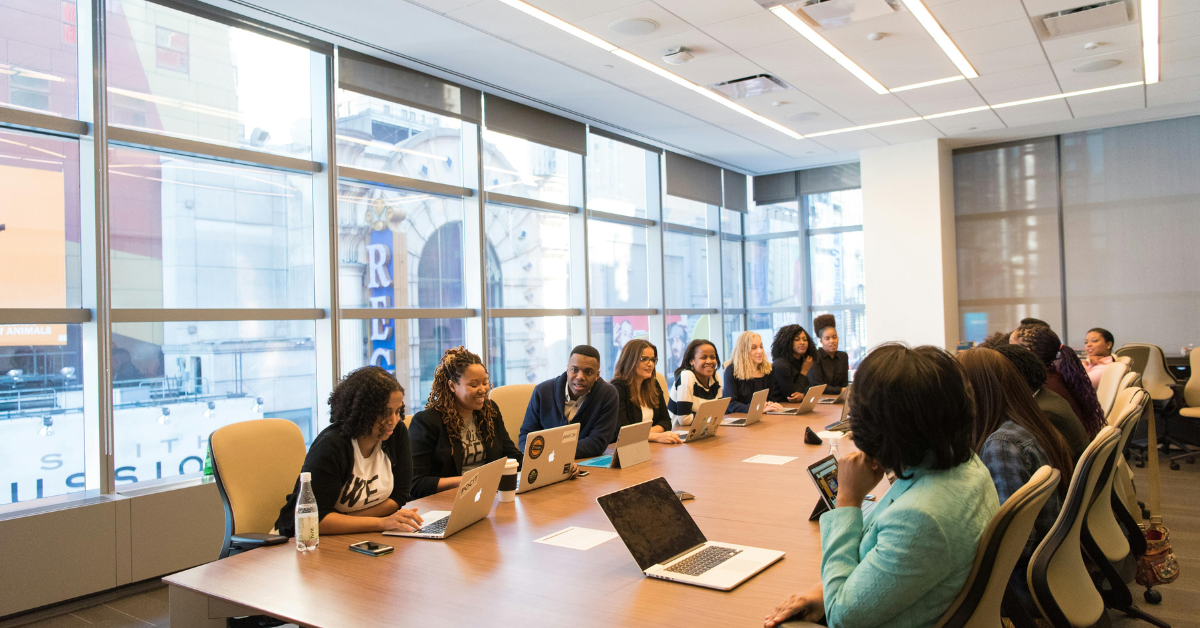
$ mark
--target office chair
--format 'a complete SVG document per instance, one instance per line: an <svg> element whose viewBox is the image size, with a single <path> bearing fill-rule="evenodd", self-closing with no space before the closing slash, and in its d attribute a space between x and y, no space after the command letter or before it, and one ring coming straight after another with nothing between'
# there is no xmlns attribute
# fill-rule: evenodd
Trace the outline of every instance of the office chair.
<svg viewBox="0 0 1200 628"><path fill-rule="evenodd" d="M1174 394L1173 386L1178 383L1167 367L1164 354L1159 346L1141 343L1130 343L1121 347L1116 353L1120 356L1128 356L1132 359L1131 369L1140 373L1142 378L1143 388L1150 394L1152 399L1157 402L1166 402L1173 398Z"/></svg>
<svg viewBox="0 0 1200 628"><path fill-rule="evenodd" d="M1107 418L1112 410L1113 404L1120 389L1120 385L1128 371L1129 366L1121 362L1114 362L1105 366L1096 392L1097 398L1102 409L1103 415Z"/></svg>
<svg viewBox="0 0 1200 628"><path fill-rule="evenodd" d="M971 571L960 593L935 626L939 628L995 628L1000 625L1001 609L1016 611L1022 608L1017 604L1003 604L1010 577L1023 552L1038 514L1060 482L1060 472L1048 466L1041 466L1026 484L1010 496L993 518L982 535ZM1018 627L1035 626L1031 617L1010 617Z"/></svg>
<svg viewBox="0 0 1200 628"><path fill-rule="evenodd" d="M662 390L663 394L665 398L669 398L670 390L667 379L661 372L655 371L656 380L657 380Z"/></svg>
<svg viewBox="0 0 1200 628"><path fill-rule="evenodd" d="M1128 365L1132 366L1132 358L1127 356L1119 356L1115 357L1115 361L1124 363Z"/></svg>
<svg viewBox="0 0 1200 628"><path fill-rule="evenodd" d="M1143 620L1161 628L1171 628L1168 624L1137 608L1127 584L1135 580L1137 563L1136 548L1145 551L1145 538L1137 539L1142 533L1129 518L1122 503L1116 500L1113 485L1118 470L1117 462L1120 458L1119 447L1122 440L1130 433L1149 401L1148 394L1135 394L1110 427L1120 430L1117 444L1102 467L1093 500L1086 513L1080 539L1085 553L1099 570L1095 580L1097 588L1107 607L1122 611L1127 616Z"/></svg>
<svg viewBox="0 0 1200 628"><path fill-rule="evenodd" d="M1105 464L1112 457L1121 433L1111 426L1105 426L1084 451L1076 465L1062 509L1055 523L1032 555L1027 573L1030 591L1041 614L1054 628L1081 628L1109 625L1104 601L1094 585L1083 559L1080 543L1081 529Z"/></svg>
<svg viewBox="0 0 1200 628"><path fill-rule="evenodd" d="M270 534L283 506L294 488L306 455L304 438L297 424L283 419L261 419L236 423L218 429L209 436L214 475L225 511L225 533L220 558L258 547L283 543L287 537Z"/></svg>
<svg viewBox="0 0 1200 628"><path fill-rule="evenodd" d="M527 409L535 387L535 384L512 384L491 389L489 397L498 406L507 431L513 443L518 445L520 431Z"/></svg>
<svg viewBox="0 0 1200 628"><path fill-rule="evenodd" d="M1200 420L1200 351L1192 350L1189 355L1189 365L1192 374L1186 382L1183 392L1184 400L1187 406L1179 409L1178 413L1181 419ZM1177 471L1180 467L1177 461L1184 458L1190 463L1194 462L1196 454L1200 451L1189 446L1183 444L1181 447L1186 453L1170 456L1170 468Z"/></svg>
<svg viewBox="0 0 1200 628"><path fill-rule="evenodd" d="M1138 501L1136 490L1133 484L1134 475L1124 455L1118 455L1117 460L1117 469L1114 481L1115 496L1123 505L1134 525L1139 525L1149 514L1143 503ZM1149 403L1147 394L1142 389L1135 387L1127 387L1119 392L1112 411L1109 416L1108 423L1116 427L1124 408L1132 403L1142 406L1142 414L1128 426L1128 435L1123 430L1122 441L1127 444L1145 411L1143 403ZM1139 554L1145 550L1136 550Z"/></svg>

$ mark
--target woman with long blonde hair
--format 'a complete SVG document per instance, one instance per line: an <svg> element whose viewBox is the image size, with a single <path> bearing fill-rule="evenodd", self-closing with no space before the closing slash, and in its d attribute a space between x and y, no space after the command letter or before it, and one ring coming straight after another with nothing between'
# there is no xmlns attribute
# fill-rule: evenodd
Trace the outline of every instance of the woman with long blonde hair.
<svg viewBox="0 0 1200 628"><path fill-rule="evenodd" d="M658 360L657 347L644 339L632 339L624 345L615 366L612 384L617 389L619 401L619 421L622 426L645 422L654 422L649 437L650 441L669 444L677 444L682 442L678 435L671 431L671 420L667 408L667 399L655 375L655 370Z"/></svg>
<svg viewBox="0 0 1200 628"><path fill-rule="evenodd" d="M414 499L458 486L463 473L503 457L521 460L522 456L507 432L498 406L487 397L490 387L489 374L478 356L461 346L446 351L436 370L425 409L414 416L409 431L412 449L413 475L411 495Z"/></svg>
<svg viewBox="0 0 1200 628"><path fill-rule="evenodd" d="M727 410L731 413L748 412L753 395L760 390L769 390L768 398L779 398L775 380L772 374L772 363L768 360L761 336L754 332L746 331L739 336L735 343L730 362L724 371L723 386L731 400ZM777 412L783 408L776 402L768 402L764 410L768 412Z"/></svg>

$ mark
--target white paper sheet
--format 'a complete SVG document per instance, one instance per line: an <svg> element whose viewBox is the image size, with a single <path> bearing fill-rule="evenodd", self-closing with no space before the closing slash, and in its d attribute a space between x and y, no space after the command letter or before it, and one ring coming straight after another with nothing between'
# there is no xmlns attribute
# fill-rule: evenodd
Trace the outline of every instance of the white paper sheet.
<svg viewBox="0 0 1200 628"><path fill-rule="evenodd" d="M847 432L833 431L821 431L816 433L818 437L824 440L832 439L834 440L838 440L846 436Z"/></svg>
<svg viewBox="0 0 1200 628"><path fill-rule="evenodd" d="M619 536L615 532L575 527L573 526L536 540L534 542L580 550L587 550Z"/></svg>
<svg viewBox="0 0 1200 628"><path fill-rule="evenodd" d="M743 462L776 465L782 465L797 459L796 457L792 457L772 455L766 455L760 454L744 460Z"/></svg>

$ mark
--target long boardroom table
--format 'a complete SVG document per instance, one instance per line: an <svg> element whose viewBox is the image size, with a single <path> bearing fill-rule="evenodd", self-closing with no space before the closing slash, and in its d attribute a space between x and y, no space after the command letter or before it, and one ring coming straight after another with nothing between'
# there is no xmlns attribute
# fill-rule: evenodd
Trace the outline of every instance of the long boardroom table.
<svg viewBox="0 0 1200 628"><path fill-rule="evenodd" d="M518 495L515 503L496 503L489 517L444 540L400 538L374 533L322 537L317 551L301 554L292 543L257 549L169 576L171 628L224 628L225 617L262 614L311 627L432 626L709 626L761 626L763 617L787 596L819 584L820 538L818 523L807 521L819 496L804 469L830 451L829 441L817 446L803 443L804 427L819 431L840 417L841 404L819 404L813 412L801 416L769 415L750 427L721 427L717 436L681 446L651 443L652 461L624 469L587 468L591 475ZM709 540L785 551L787 556L729 593L645 577L618 537L586 551L533 543L537 539L571 526L605 530L613 529L595 500L598 496L660 476L696 498L683 503ZM396 547L393 553L375 558L348 550L349 544L369 539ZM450 509L452 490L408 503L424 512ZM757 453L798 457L783 466L743 462ZM853 448L848 437L838 441L842 453Z"/></svg>

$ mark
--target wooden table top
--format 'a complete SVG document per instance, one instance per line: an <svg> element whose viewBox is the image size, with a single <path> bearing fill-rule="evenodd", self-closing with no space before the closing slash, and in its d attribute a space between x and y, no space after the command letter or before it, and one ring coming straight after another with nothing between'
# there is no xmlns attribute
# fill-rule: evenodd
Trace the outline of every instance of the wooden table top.
<svg viewBox="0 0 1200 628"><path fill-rule="evenodd" d="M253 550L163 578L168 583L260 610L265 614L306 626L486 625L543 626L760 626L764 615L787 596L819 584L820 538L818 523L807 520L819 497L804 468L829 453L829 443L817 446L802 443L805 426L818 431L839 418L842 406L826 404L803 416L766 416L757 424L743 428L722 427L717 437L682 445L652 444L652 461L626 469L588 469L590 476L518 495L516 503L496 503L490 516L443 541L390 537L375 533L322 537L318 551L301 555L292 543ZM785 551L786 557L728 593L645 577L618 537L586 552L532 542L569 526L613 530L595 499L602 495L661 475L675 488L696 495L684 504L709 540ZM349 551L348 544L368 539L396 547L394 553L376 558ZM409 503L424 512L450 509L452 490ZM759 453L799 457L784 465L751 464L742 461ZM852 448L849 439L842 439L841 450Z"/></svg>

